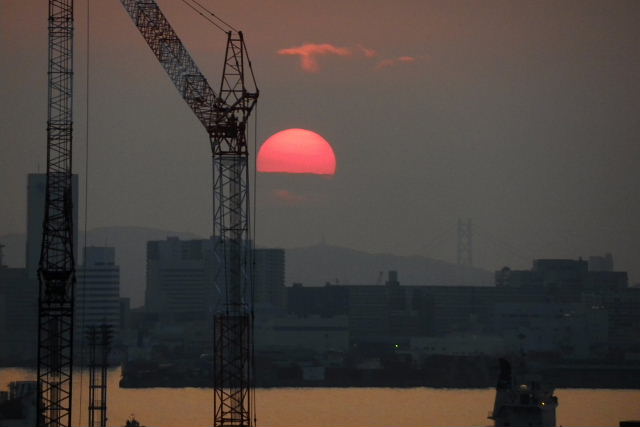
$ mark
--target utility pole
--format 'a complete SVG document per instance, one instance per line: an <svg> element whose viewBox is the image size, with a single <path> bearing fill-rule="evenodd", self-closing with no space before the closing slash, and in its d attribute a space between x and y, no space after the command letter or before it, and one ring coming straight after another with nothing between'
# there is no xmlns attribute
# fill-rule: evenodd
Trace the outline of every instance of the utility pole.
<svg viewBox="0 0 640 427"><path fill-rule="evenodd" d="M48 109L47 132L47 179L41 252L38 271L39 283L38 318L38 368L37 372L38 412L37 426L42 427L71 427L73 352L73 309L75 278L75 265L73 245L72 157L73 93L73 0L48 0Z"/></svg>

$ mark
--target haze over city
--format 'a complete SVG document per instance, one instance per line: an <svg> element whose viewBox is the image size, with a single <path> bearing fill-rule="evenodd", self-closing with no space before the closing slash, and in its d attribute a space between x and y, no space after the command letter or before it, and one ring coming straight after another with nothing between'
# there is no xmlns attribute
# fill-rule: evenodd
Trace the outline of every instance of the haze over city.
<svg viewBox="0 0 640 427"><path fill-rule="evenodd" d="M529 268L533 258L577 258L611 251L618 270L629 272L631 284L639 281L640 199L637 192L640 124L637 119L640 103L638 39L640 4L632 1L449 2L423 1L314 2L306 1L204 2L221 16L244 29L260 90L257 143L286 128L306 128L329 140L337 156L337 173L332 177L285 174L257 174L256 239L259 245L274 247L306 246L321 242L373 252L420 255L455 261L455 224L458 218L474 218L474 264L492 271L501 267ZM211 160L207 137L161 69L117 1L92 2L89 115L89 228L120 225L141 225L208 236L211 231ZM26 173L44 171L46 115L46 9L34 0L0 2L2 100L0 110L2 135L0 235L25 232ZM180 2L158 1L193 56L214 87L219 80L224 35ZM74 168L85 186L86 60L86 3L78 2L76 13L76 99Z"/></svg>
<svg viewBox="0 0 640 427"><path fill-rule="evenodd" d="M18 426L300 426L423 426L447 425L640 427L640 242L638 182L640 89L640 4L636 1L440 1L180 0L0 0L0 144L0 391L0 424Z"/></svg>

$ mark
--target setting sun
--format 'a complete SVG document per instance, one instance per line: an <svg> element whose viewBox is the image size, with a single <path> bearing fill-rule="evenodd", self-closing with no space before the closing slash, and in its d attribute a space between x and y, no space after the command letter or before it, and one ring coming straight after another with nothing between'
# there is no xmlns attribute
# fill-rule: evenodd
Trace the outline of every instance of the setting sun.
<svg viewBox="0 0 640 427"><path fill-rule="evenodd" d="M281 131L273 135L264 142L259 151L257 161L257 172L278 173L294 173L328 175L334 175L336 170L336 158L330 143L317 133L308 130L295 128Z"/></svg>

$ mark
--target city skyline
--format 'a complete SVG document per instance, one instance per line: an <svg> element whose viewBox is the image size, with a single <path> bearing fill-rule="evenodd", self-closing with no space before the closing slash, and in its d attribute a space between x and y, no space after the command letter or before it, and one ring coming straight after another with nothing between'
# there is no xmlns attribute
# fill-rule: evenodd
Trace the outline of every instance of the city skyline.
<svg viewBox="0 0 640 427"><path fill-rule="evenodd" d="M253 6L224 1L206 4L245 32L261 92L258 120L258 145L275 132L292 127L309 128L326 138L336 150L338 169L335 177L259 174L257 178L257 244L284 248L318 243L323 237L332 244L371 251L455 260L455 224L458 218L473 218L476 234L474 264L489 270L527 267L534 258L575 258L610 252L616 257L616 270L629 271L631 284L638 281L640 200L634 187L639 173L635 163L640 156L638 114L640 60L636 51L640 6L633 2L617 2L606 7L597 2L486 2L481 5L469 2L369 2L367 9L356 3L266 2ZM116 2L92 2L92 24L88 228L123 225L144 225L208 236L211 228L210 161L206 137ZM44 167L46 91L46 10L32 0L0 4L1 51L11 65L0 70L3 83L1 168L6 171L0 187L10 205L0 216L0 235L26 231L26 175ZM203 20L178 2L159 2L206 76L217 85L224 39ZM76 125L74 163L81 182L80 205L84 202L85 2L76 10Z"/></svg>
<svg viewBox="0 0 640 427"><path fill-rule="evenodd" d="M127 399L126 404L145 416L145 425L200 425L205 424L255 426L262 388L296 388L302 394L343 387L412 389L445 387L455 395L495 385L493 425L556 425L557 389L579 397L581 388L634 389L640 382L640 264L640 199L637 192L640 126L640 55L638 51L640 2L623 0L607 6L596 0L485 0L413 0L356 2L287 0L241 3L234 0L50 0L48 9L36 0L0 1L0 53L10 66L0 69L0 130L0 190L7 201L0 212L0 249L12 249L0 262L0 377L16 381L24 372L38 380L9 384L9 391L0 390L0 418L46 425L82 425L83 396L88 390L89 425L106 425L129 388L177 388L174 401L204 386L214 394L205 405L182 404L181 421L154 420L160 398ZM413 401L392 404L396 418L431 412L432 397ZM336 407L367 409L356 400L331 403L322 397L310 398L348 424ZM15 268L15 249L26 240L24 268ZM603 398L598 405L617 417L628 415ZM297 425L288 398L280 419ZM445 422L412 422L416 425L453 425L451 417ZM376 425L384 418L370 417L358 425ZM95 341L97 324L103 333L100 352ZM120 365L118 384L108 370ZM473 416L458 425L480 425ZM83 385L85 367L89 367L89 385ZM304 420L320 420L307 409ZM141 425L131 414L126 426Z"/></svg>

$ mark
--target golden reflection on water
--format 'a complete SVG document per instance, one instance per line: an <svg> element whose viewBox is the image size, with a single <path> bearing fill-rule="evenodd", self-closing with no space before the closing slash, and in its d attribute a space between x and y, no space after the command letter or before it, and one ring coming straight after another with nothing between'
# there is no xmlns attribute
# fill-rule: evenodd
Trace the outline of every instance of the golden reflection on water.
<svg viewBox="0 0 640 427"><path fill-rule="evenodd" d="M308 388L288 389L258 389L256 395L258 426L278 427L407 427L448 426L486 426L492 423L486 418L493 405L494 389L466 389L462 390L418 388L409 389L371 388ZM181 389L156 388L152 389L118 389L120 369L110 371L109 382L108 425L121 426L132 413L146 426L163 427L188 427L211 426L213 394L210 389L185 388ZM557 412L558 426L617 426L619 421L625 419L640 419L640 390L595 390L562 389L555 391L560 401ZM74 425L87 425L88 375L74 374ZM36 379L33 371L18 369L0 369L0 388L5 389L9 381ZM80 397L79 389L85 390Z"/></svg>

